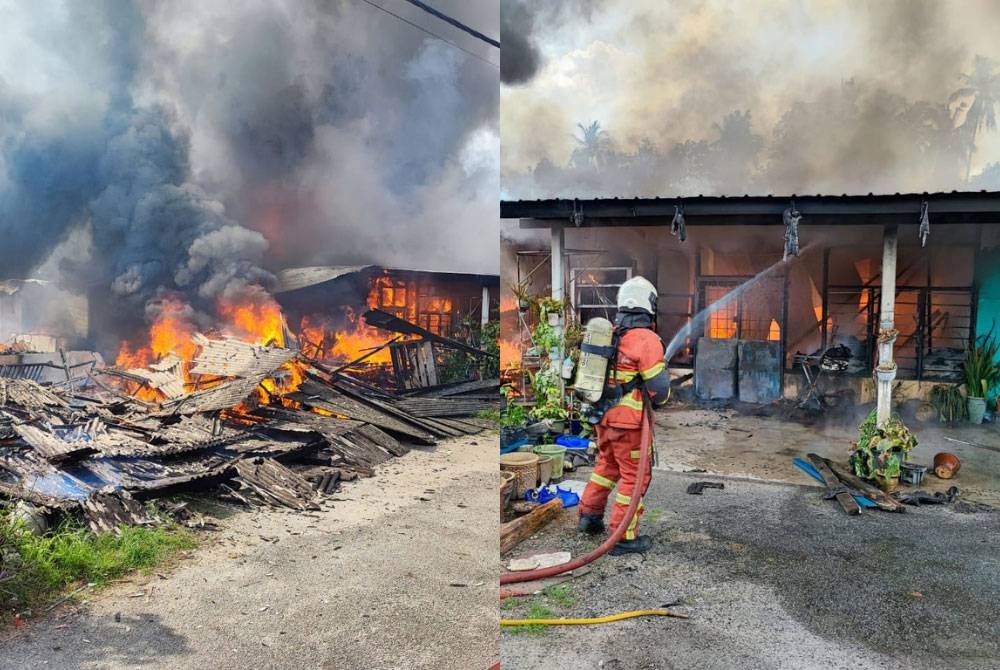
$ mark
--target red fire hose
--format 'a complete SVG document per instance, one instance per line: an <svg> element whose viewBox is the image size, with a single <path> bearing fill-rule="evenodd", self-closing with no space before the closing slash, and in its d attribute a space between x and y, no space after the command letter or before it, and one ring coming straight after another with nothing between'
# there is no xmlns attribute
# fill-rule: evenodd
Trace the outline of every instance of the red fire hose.
<svg viewBox="0 0 1000 670"><path fill-rule="evenodd" d="M642 493L641 487L642 479L639 480L640 487L634 491L629 505L621 523L601 545L592 551L563 564L529 571L502 574L500 578L500 585L537 580L554 576L577 569L592 562L610 551L624 535L631 520L634 516L641 501ZM650 466L650 457L652 437L652 418L649 399L647 397L644 402L643 421L641 426L640 453L638 468L639 477L643 479ZM501 591L499 597L504 598L514 594Z"/></svg>

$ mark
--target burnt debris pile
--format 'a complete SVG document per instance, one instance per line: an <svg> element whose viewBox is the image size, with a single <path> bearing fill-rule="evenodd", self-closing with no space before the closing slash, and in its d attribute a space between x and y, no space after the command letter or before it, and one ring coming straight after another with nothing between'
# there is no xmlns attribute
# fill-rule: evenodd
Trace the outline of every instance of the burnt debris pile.
<svg viewBox="0 0 1000 670"><path fill-rule="evenodd" d="M477 433L487 425L475 415L496 405L498 379L389 392L309 359L297 350L195 334L196 355L189 363L169 354L144 368L94 367L84 379L68 373L64 383L43 384L29 378L0 377L0 495L38 508L42 514L79 514L94 532L113 530L122 524L150 523L145 502L184 492L202 491L236 503L314 510L323 496L336 490L339 482L373 474L376 465L406 453L412 445L431 445L438 440Z"/></svg>

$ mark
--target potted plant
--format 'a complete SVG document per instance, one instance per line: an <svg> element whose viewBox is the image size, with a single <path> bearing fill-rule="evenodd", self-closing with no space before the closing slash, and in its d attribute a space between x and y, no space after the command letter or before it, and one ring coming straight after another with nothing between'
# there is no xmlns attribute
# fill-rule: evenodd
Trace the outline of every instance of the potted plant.
<svg viewBox="0 0 1000 670"><path fill-rule="evenodd" d="M532 419L539 421L548 420L550 432L561 433L565 431L565 421L570 415L564 403L561 391L556 385L548 388L542 400L529 413Z"/></svg>
<svg viewBox="0 0 1000 670"><path fill-rule="evenodd" d="M510 286L512 292L517 299L518 309L520 313L526 313L529 311L531 303L528 293L528 289L525 283Z"/></svg>
<svg viewBox="0 0 1000 670"><path fill-rule="evenodd" d="M968 397L967 402L969 421L975 424L982 423L986 408L986 397L1000 382L1000 362L998 362L998 353L1000 353L1000 345L993 337L991 331L976 339L974 345L969 348L963 361L963 370Z"/></svg>
<svg viewBox="0 0 1000 670"><path fill-rule="evenodd" d="M550 326L554 326L558 325L565 303L561 300L557 300L549 296L545 296L538 299L537 303L539 308L540 321L547 321Z"/></svg>
<svg viewBox="0 0 1000 670"><path fill-rule="evenodd" d="M876 411L872 411L859 428L860 435L850 459L851 466L857 476L865 479L874 480L883 491L892 491L898 484L902 463L907 461L909 452L918 444L916 438L897 416L890 417L882 427L878 427Z"/></svg>
<svg viewBox="0 0 1000 670"><path fill-rule="evenodd" d="M967 415L967 401L959 386L953 385L936 385L930 391L930 403L937 410L939 421L943 423L952 423L964 419Z"/></svg>
<svg viewBox="0 0 1000 670"><path fill-rule="evenodd" d="M500 413L501 446L507 446L524 438L527 419L527 412L525 407L512 401L513 391L509 386L503 386L500 391L505 400L504 405Z"/></svg>

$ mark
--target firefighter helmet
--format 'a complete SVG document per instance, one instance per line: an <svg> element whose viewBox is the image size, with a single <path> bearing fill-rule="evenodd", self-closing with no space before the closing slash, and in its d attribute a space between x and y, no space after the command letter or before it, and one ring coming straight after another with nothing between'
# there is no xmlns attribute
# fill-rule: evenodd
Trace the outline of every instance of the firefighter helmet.
<svg viewBox="0 0 1000 670"><path fill-rule="evenodd" d="M617 298L618 312L634 313L638 312L645 313L653 317L656 317L657 293L656 287L648 280L640 276L635 276L625 282L620 286Z"/></svg>

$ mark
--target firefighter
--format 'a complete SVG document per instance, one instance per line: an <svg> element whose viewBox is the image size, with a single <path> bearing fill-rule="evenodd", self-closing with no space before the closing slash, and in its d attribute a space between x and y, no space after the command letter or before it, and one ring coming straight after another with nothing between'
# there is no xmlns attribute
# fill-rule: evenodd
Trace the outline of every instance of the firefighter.
<svg viewBox="0 0 1000 670"><path fill-rule="evenodd" d="M624 282L618 293L615 326L618 336L616 359L610 362L608 382L612 389L617 386L621 396L606 411L597 426L598 457L596 466L583 494L580 504L579 527L582 532L595 535L605 530L603 517L609 496L617 484L610 526L615 529L622 522L633 495L644 495L651 478L651 471L638 473L644 394L648 394L655 407L665 404L669 396L669 376L664 359L664 345L655 331L657 292L652 283L638 276ZM646 552L652 544L650 537L638 535L638 524L644 509L641 501L622 538L611 550L612 555Z"/></svg>

